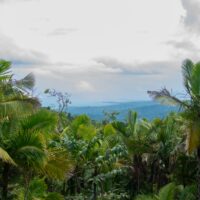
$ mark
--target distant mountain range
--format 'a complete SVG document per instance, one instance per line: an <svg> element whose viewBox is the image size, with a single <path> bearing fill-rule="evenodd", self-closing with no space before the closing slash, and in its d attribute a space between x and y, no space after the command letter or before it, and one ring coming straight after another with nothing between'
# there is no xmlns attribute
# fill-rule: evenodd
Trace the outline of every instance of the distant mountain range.
<svg viewBox="0 0 200 200"><path fill-rule="evenodd" d="M68 108L68 112L69 112L73 115L87 114L91 119L98 120L103 120L105 116L103 112L115 112L113 111L119 112L118 119L119 120L125 120L127 116L128 111L131 110L138 112L139 118L146 118L150 120L157 117L162 118L166 116L169 113L173 111L178 113L178 109L177 107L167 106L162 105L155 102L149 101L139 101L137 102L116 103L114 103L110 102L105 105L97 106L86 106L74 107L72 106Z"/></svg>

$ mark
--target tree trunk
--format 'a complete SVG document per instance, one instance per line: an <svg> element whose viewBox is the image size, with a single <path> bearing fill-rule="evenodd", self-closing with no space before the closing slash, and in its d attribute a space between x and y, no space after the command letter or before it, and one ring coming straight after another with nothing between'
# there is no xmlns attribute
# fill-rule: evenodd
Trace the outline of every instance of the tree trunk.
<svg viewBox="0 0 200 200"><path fill-rule="evenodd" d="M97 184L95 183L93 183L93 200L96 200L97 198ZM98 173L97 171L97 167L95 165L94 176L92 177L96 177Z"/></svg>
<svg viewBox="0 0 200 200"><path fill-rule="evenodd" d="M8 188L8 180L10 165L7 163L5 163L3 168L2 181L3 179L2 192L2 200L7 200Z"/></svg>
<svg viewBox="0 0 200 200"><path fill-rule="evenodd" d="M29 173L25 173L24 176L25 185L24 188L25 186L24 200L29 200L29 189L31 177L31 174L30 176L31 172L27 172Z"/></svg>
<svg viewBox="0 0 200 200"><path fill-rule="evenodd" d="M155 163L156 165L157 160L153 160L153 162L151 164L150 170L151 168L150 172L150 176L148 180L148 183L151 184L151 191L153 194L154 190L154 186L153 188L154 184L154 180L156 171L155 167L156 169Z"/></svg>
<svg viewBox="0 0 200 200"><path fill-rule="evenodd" d="M140 190L140 163L141 165L140 160L140 156L138 155L134 155L133 161L133 165L135 170L136 180L136 186L137 194L139 194Z"/></svg>
<svg viewBox="0 0 200 200"><path fill-rule="evenodd" d="M200 200L200 146L197 150L197 185L198 189L197 200Z"/></svg>

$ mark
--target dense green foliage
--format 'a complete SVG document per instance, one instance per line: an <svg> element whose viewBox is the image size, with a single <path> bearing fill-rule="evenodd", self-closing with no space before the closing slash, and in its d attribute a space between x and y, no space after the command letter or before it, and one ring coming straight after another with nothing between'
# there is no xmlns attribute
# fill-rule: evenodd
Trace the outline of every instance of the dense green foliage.
<svg viewBox="0 0 200 200"><path fill-rule="evenodd" d="M87 115L81 115L74 117L63 111L69 102L68 95L48 89L44 92L57 98L59 110L55 112L49 108L42 108L38 100L31 95L31 91L34 85L34 78L31 73L21 80L14 80L10 71L10 63L2 60L0 64L0 164L0 173L1 199L36 200L88 200L118 200L155 200L195 200L198 193L199 175L199 166L198 151L200 144L200 125L199 121L200 103L200 71L199 64L194 64L188 60L183 65L186 90L191 97L186 101L180 100L173 96L165 89L158 92L154 91L148 92L151 96L165 103L175 103L182 107L181 113L171 113L163 119L157 118L151 121L144 119L138 119L137 112L129 111L126 122L117 121L116 113L105 113L105 119L101 122L92 121Z"/></svg>

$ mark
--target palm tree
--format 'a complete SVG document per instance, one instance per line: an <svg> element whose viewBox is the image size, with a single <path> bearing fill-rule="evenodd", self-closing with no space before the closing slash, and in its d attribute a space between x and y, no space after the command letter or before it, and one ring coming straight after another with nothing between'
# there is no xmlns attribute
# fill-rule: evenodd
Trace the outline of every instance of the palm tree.
<svg viewBox="0 0 200 200"><path fill-rule="evenodd" d="M7 61L3 60L0 60L0 121L4 120L2 119L7 119L14 116L18 116L21 114L29 113L32 109L40 106L40 104L38 100L31 95L31 92L34 86L35 82L35 80L33 74L31 73L27 75L23 78L21 80L17 80L13 79L13 75L10 70L11 68L11 63Z"/></svg>
<svg viewBox="0 0 200 200"><path fill-rule="evenodd" d="M185 90L186 92L187 98L186 100L178 98L170 93L170 92L165 88L159 91L148 91L148 93L153 99L157 100L162 103L166 104L170 104L178 106L183 110L183 117L185 121L187 134L187 150L190 154L191 153L195 150L197 152L198 166L197 174L198 194L198 199L200 199L200 62L196 63L194 63L190 60L188 59L183 62L182 67L182 72Z"/></svg>
<svg viewBox="0 0 200 200"><path fill-rule="evenodd" d="M0 60L0 127L1 125L0 138L1 143L0 146L0 159L4 162L3 173L3 193L7 196L7 181L8 167L10 164L17 165L8 153L4 148L3 141L3 137L2 133L5 128L10 130L14 127L13 124L16 124L17 118L21 117L28 114L33 111L33 109L37 108L41 105L38 100L30 95L30 92L34 86L35 81L33 74L29 74L22 79L18 80L13 79L13 75L10 70L11 68L11 63L4 60Z"/></svg>
<svg viewBox="0 0 200 200"><path fill-rule="evenodd" d="M31 96L30 95L29 91L33 89L35 82L33 74L29 74L20 80L16 80L12 79L13 75L10 70L11 66L11 65L10 61L0 60L0 123L8 122L12 118L18 117L22 115L29 114L34 109L40 105L39 101ZM4 161L13 164L15 163L13 161L5 150L0 147L0 158Z"/></svg>
<svg viewBox="0 0 200 200"><path fill-rule="evenodd" d="M28 198L30 182L34 174L40 174L56 179L65 179L66 175L70 170L72 165L66 151L60 147L52 146L51 142L52 140L53 132L57 124L58 119L57 114L51 111L43 109L40 110L23 118L17 121L17 125L14 132L3 132L4 134L3 142L4 148L10 155L19 171L23 175L25 190L24 199L26 200ZM5 164L6 173L2 174L8 185L8 178L11 165L8 163ZM7 197L7 184L4 189L3 198L6 199Z"/></svg>
<svg viewBox="0 0 200 200"><path fill-rule="evenodd" d="M131 195L135 195L135 193L139 193L142 185L143 186L144 186L143 182L147 174L146 168L146 164L143 160L144 155L152 152L152 147L150 146L151 142L151 124L147 122L149 121L143 120L138 120L137 112L129 111L128 116L127 123L117 122L113 122L112 124L115 129L119 134L118 135L120 136L121 140L128 152L128 158L126 162L126 164L129 170L130 170L131 178L129 185L130 185L130 189Z"/></svg>
<svg viewBox="0 0 200 200"><path fill-rule="evenodd" d="M170 181L170 173L172 172L176 162L175 158L180 150L183 141L181 133L180 128L182 125L182 121L177 113L170 113L167 117L163 119L155 118L151 123L151 131L150 131L152 136L151 149L152 147L151 154L149 156L150 174L149 181L152 185L152 191L155 189L157 190L158 189L162 186L166 184ZM153 187L153 186L156 182L156 187Z"/></svg>

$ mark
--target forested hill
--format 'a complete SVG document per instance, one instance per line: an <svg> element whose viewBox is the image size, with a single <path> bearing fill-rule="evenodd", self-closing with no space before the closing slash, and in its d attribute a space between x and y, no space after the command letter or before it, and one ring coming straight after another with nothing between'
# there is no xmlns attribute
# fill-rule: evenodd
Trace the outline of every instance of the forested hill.
<svg viewBox="0 0 200 200"><path fill-rule="evenodd" d="M123 120L127 117L128 110L133 110L137 112L140 118L146 118L150 120L156 117L162 118L172 111L178 111L178 108L170 106L166 106L150 101L140 101L136 102L116 103L108 103L107 105L95 106L82 106L80 107L70 106L68 110L72 115L86 114L95 120L101 120L105 117L104 112L119 112L118 118L119 120Z"/></svg>

